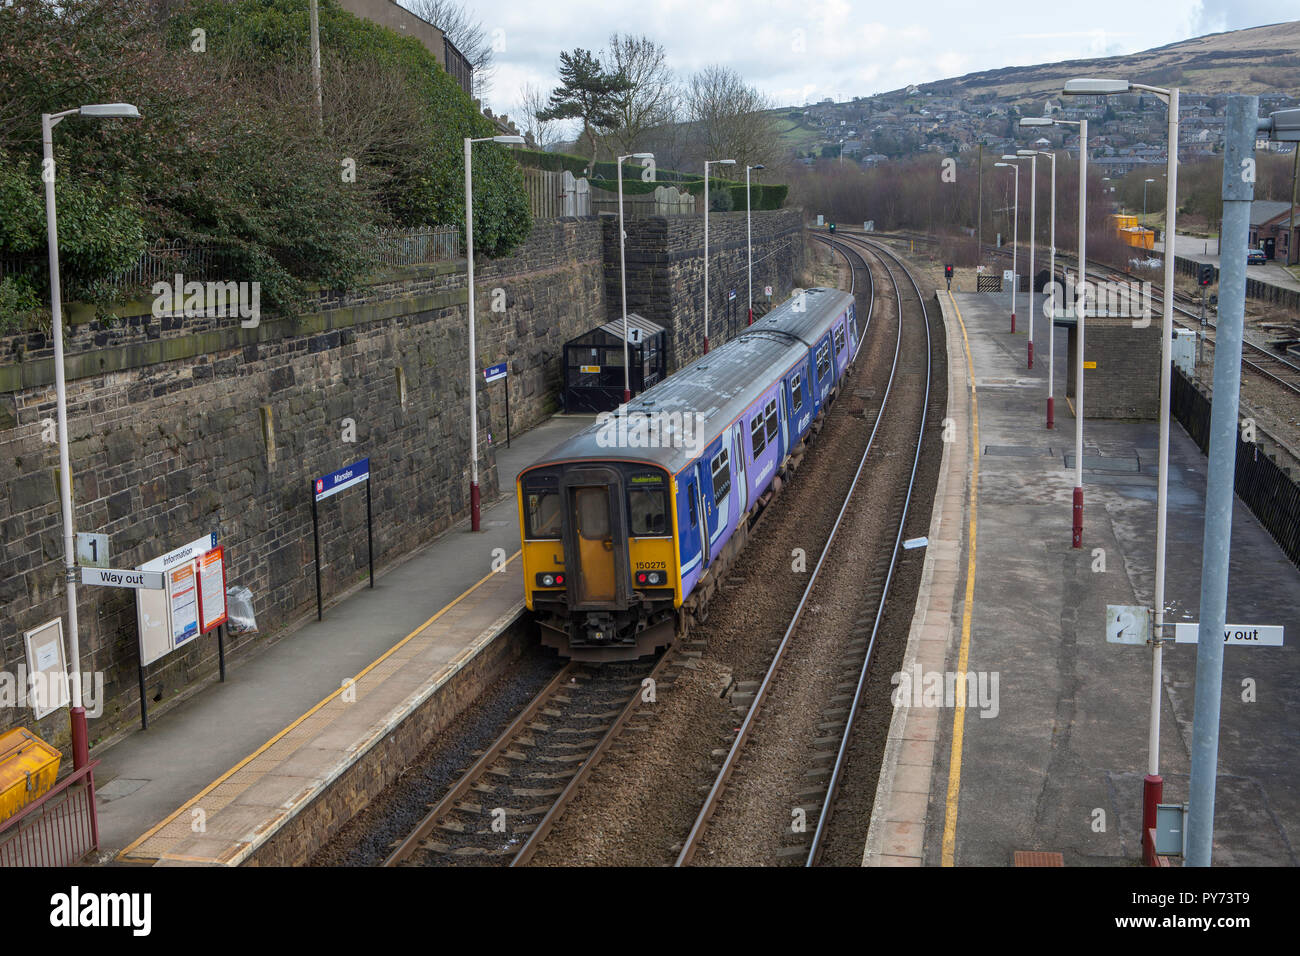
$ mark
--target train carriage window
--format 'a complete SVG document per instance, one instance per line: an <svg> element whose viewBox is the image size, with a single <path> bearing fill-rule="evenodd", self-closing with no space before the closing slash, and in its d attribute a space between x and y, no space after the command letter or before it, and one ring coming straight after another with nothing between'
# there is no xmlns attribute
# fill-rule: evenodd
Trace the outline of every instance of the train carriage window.
<svg viewBox="0 0 1300 956"><path fill-rule="evenodd" d="M729 450L725 448L711 461L712 484L714 500L719 502L723 500L730 490L731 478L730 473Z"/></svg>
<svg viewBox="0 0 1300 956"><path fill-rule="evenodd" d="M690 524L692 528L696 527L697 520L696 496L694 493L694 486L693 484L688 487L688 507Z"/></svg>
<svg viewBox="0 0 1300 956"><path fill-rule="evenodd" d="M603 540L609 538L609 504L608 493L604 487L584 487L576 489L575 506L577 513L579 534L586 540Z"/></svg>
<svg viewBox="0 0 1300 956"><path fill-rule="evenodd" d="M529 492L526 496L526 534L529 539L558 539L561 535L561 512L560 497L557 492Z"/></svg>
<svg viewBox="0 0 1300 956"><path fill-rule="evenodd" d="M818 349L817 356L817 374L819 380L825 376L830 368L829 349L828 345L823 345Z"/></svg>
<svg viewBox="0 0 1300 956"><path fill-rule="evenodd" d="M802 390L802 378L801 374L797 374L791 379L792 403L793 412L798 413L802 406L803 401Z"/></svg>
<svg viewBox="0 0 1300 956"><path fill-rule="evenodd" d="M844 329L842 327L836 329L834 337L835 350L837 357L843 350L845 342Z"/></svg>
<svg viewBox="0 0 1300 956"><path fill-rule="evenodd" d="M663 489L650 489L634 488L629 490L628 495L631 535L636 536L661 536L667 534L667 509Z"/></svg>
<svg viewBox="0 0 1300 956"><path fill-rule="evenodd" d="M766 446L766 440L763 429L763 416L757 413L751 422L751 438L752 458L756 461Z"/></svg>
<svg viewBox="0 0 1300 956"><path fill-rule="evenodd" d="M767 441L774 441L779 431L779 426L777 406L777 402L774 398L765 408L766 428Z"/></svg>

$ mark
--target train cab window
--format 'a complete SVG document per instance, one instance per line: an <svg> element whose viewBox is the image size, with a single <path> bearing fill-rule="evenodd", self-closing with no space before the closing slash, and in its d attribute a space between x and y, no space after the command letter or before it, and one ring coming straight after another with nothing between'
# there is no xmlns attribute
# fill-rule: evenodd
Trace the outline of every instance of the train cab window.
<svg viewBox="0 0 1300 956"><path fill-rule="evenodd" d="M766 440L763 429L763 414L757 414L751 422L751 440L752 458L756 461L766 446Z"/></svg>
<svg viewBox="0 0 1300 956"><path fill-rule="evenodd" d="M577 513L578 531L585 540L602 540L609 537L609 504L608 491L602 487L584 487L576 489L575 500L575 509Z"/></svg>
<svg viewBox="0 0 1300 956"><path fill-rule="evenodd" d="M841 327L836 329L834 336L835 352L837 356L843 351L845 340L844 329Z"/></svg>
<svg viewBox="0 0 1300 956"><path fill-rule="evenodd" d="M779 425L777 407L777 402L774 398L765 408L766 430L766 435L769 442L775 440L779 430Z"/></svg>
<svg viewBox="0 0 1300 956"><path fill-rule="evenodd" d="M802 378L801 374L797 374L791 379L792 403L792 408L794 413L798 413L802 406L803 401L802 388Z"/></svg>
<svg viewBox="0 0 1300 956"><path fill-rule="evenodd" d="M552 490L543 492L529 492L526 496L526 536L531 539L558 539L561 535L561 514L560 495Z"/></svg>
<svg viewBox="0 0 1300 956"><path fill-rule="evenodd" d="M728 448L723 448L717 456L712 460L711 465L713 496L715 501L719 502L723 500L729 492L731 483L729 453Z"/></svg>
<svg viewBox="0 0 1300 956"><path fill-rule="evenodd" d="M822 345L817 352L817 375L819 380L825 376L830 368L829 349L828 345Z"/></svg>
<svg viewBox="0 0 1300 956"><path fill-rule="evenodd" d="M631 536L660 536L668 534L667 525L667 511L664 492L660 489L648 489L634 488L628 491Z"/></svg>

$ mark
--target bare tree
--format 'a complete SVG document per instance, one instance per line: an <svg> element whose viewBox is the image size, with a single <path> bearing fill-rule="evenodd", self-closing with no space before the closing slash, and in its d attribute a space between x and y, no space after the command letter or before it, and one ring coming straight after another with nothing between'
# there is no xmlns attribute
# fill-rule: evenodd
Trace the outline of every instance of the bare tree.
<svg viewBox="0 0 1300 956"><path fill-rule="evenodd" d="M611 34L608 61L612 72L621 74L630 85L615 107L616 126L607 136L618 153L629 153L643 147L642 139L647 131L671 121L675 110L675 92L673 88L673 74L667 63L664 47L645 36Z"/></svg>
<svg viewBox="0 0 1300 956"><path fill-rule="evenodd" d="M464 4L451 0L404 0L402 5L413 13L438 27L457 49L469 60L473 67L473 95L482 102L491 90L495 69L493 40L485 30L481 22L475 19Z"/></svg>
<svg viewBox="0 0 1300 956"><path fill-rule="evenodd" d="M691 134L700 151L707 154L706 159L734 158L739 166L774 160L775 135L770 115L764 112L772 107L756 88L747 85L738 72L720 65L711 65L693 75L685 93L687 119L691 124Z"/></svg>
<svg viewBox="0 0 1300 956"><path fill-rule="evenodd" d="M555 122L542 119L538 117L547 109L549 95L534 83L526 83L520 88L514 109L520 120L520 124L525 134L531 138L537 149L545 150L559 141L560 133Z"/></svg>

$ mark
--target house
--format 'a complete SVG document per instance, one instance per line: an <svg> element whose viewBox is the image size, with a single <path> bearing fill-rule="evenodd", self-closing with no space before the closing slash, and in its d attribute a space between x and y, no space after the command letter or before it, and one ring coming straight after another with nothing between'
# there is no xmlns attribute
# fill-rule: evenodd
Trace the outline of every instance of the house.
<svg viewBox="0 0 1300 956"><path fill-rule="evenodd" d="M1262 248L1267 258L1289 263L1295 258L1294 250L1300 248L1300 222L1291 222L1292 209L1289 202L1256 200L1251 203L1249 242L1250 248Z"/></svg>
<svg viewBox="0 0 1300 956"><path fill-rule="evenodd" d="M451 42L438 27L417 16L391 0L339 0L339 6L353 15L379 25L399 34L414 36L435 56L446 72L452 76L467 94L473 95L473 65Z"/></svg>

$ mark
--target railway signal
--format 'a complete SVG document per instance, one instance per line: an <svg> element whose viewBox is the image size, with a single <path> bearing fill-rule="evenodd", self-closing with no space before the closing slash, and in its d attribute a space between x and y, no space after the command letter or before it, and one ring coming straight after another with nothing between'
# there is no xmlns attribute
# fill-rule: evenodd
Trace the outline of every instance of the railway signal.
<svg viewBox="0 0 1300 956"><path fill-rule="evenodd" d="M834 234L836 230L835 222L831 222L828 227L831 234Z"/></svg>
<svg viewBox="0 0 1300 956"><path fill-rule="evenodd" d="M1203 263L1198 266L1198 284L1202 287L1207 287L1213 283L1214 273L1214 267L1208 263Z"/></svg>

